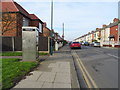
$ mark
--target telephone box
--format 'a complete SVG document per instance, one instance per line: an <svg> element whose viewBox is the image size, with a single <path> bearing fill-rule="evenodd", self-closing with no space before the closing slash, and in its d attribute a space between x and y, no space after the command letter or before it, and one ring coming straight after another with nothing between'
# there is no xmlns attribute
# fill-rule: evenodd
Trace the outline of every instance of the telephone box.
<svg viewBox="0 0 120 90"><path fill-rule="evenodd" d="M38 59L39 57L38 45L39 37L39 29L36 27L22 27L22 45L23 57L23 61L34 61Z"/></svg>

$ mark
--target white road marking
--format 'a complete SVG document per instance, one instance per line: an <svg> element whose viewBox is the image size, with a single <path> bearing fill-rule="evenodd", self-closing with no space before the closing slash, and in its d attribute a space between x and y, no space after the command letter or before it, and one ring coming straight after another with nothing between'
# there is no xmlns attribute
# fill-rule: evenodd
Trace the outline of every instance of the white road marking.
<svg viewBox="0 0 120 90"><path fill-rule="evenodd" d="M106 54L115 58L120 59L120 57L107 53ZM94 50L101 53L104 51L98 50Z"/></svg>
<svg viewBox="0 0 120 90"><path fill-rule="evenodd" d="M110 54L106 54L108 55L118 59L120 59L120 57Z"/></svg>

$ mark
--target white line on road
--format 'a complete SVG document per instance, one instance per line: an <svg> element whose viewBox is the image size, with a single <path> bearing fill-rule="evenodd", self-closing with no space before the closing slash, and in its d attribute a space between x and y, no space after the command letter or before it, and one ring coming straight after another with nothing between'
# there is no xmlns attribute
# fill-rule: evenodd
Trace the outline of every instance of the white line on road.
<svg viewBox="0 0 120 90"><path fill-rule="evenodd" d="M106 54L115 58L120 59L120 57L107 53ZM98 50L94 50L101 53L104 51Z"/></svg>
<svg viewBox="0 0 120 90"><path fill-rule="evenodd" d="M119 59L120 57L110 54L106 54L113 57Z"/></svg>

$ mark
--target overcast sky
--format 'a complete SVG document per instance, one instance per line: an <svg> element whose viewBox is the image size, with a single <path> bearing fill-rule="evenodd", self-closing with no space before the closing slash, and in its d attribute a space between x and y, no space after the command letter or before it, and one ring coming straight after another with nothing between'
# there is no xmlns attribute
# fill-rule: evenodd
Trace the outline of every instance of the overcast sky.
<svg viewBox="0 0 120 90"><path fill-rule="evenodd" d="M106 2L102 0L89 0L89 3L88 0L85 1L81 0L71 0L73 1L67 0L66 2L60 1L54 2L54 27L55 32L58 32L61 36L62 34L62 24L64 21L65 27L65 39L70 40L72 40L76 38L81 36L82 35L86 34L91 31L96 29L102 27L103 24L108 24L113 21L113 19L118 17L118 1L120 0L106 0ZM51 0L32 0L30 2L26 1L25 2L18 0L14 0L16 1L22 6L30 13L33 13L37 15L42 21L47 23L47 27L50 28L50 5L51 5L49 1Z"/></svg>

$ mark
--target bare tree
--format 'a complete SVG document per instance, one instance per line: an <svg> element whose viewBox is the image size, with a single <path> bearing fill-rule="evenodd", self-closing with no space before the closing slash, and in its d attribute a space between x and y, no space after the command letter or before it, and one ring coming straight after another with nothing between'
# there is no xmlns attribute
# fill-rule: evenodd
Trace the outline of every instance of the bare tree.
<svg viewBox="0 0 120 90"><path fill-rule="evenodd" d="M4 13L2 13L2 19L0 19L2 21L0 21L2 24L2 35L6 32L12 30L16 28L17 21L16 14L8 12Z"/></svg>

